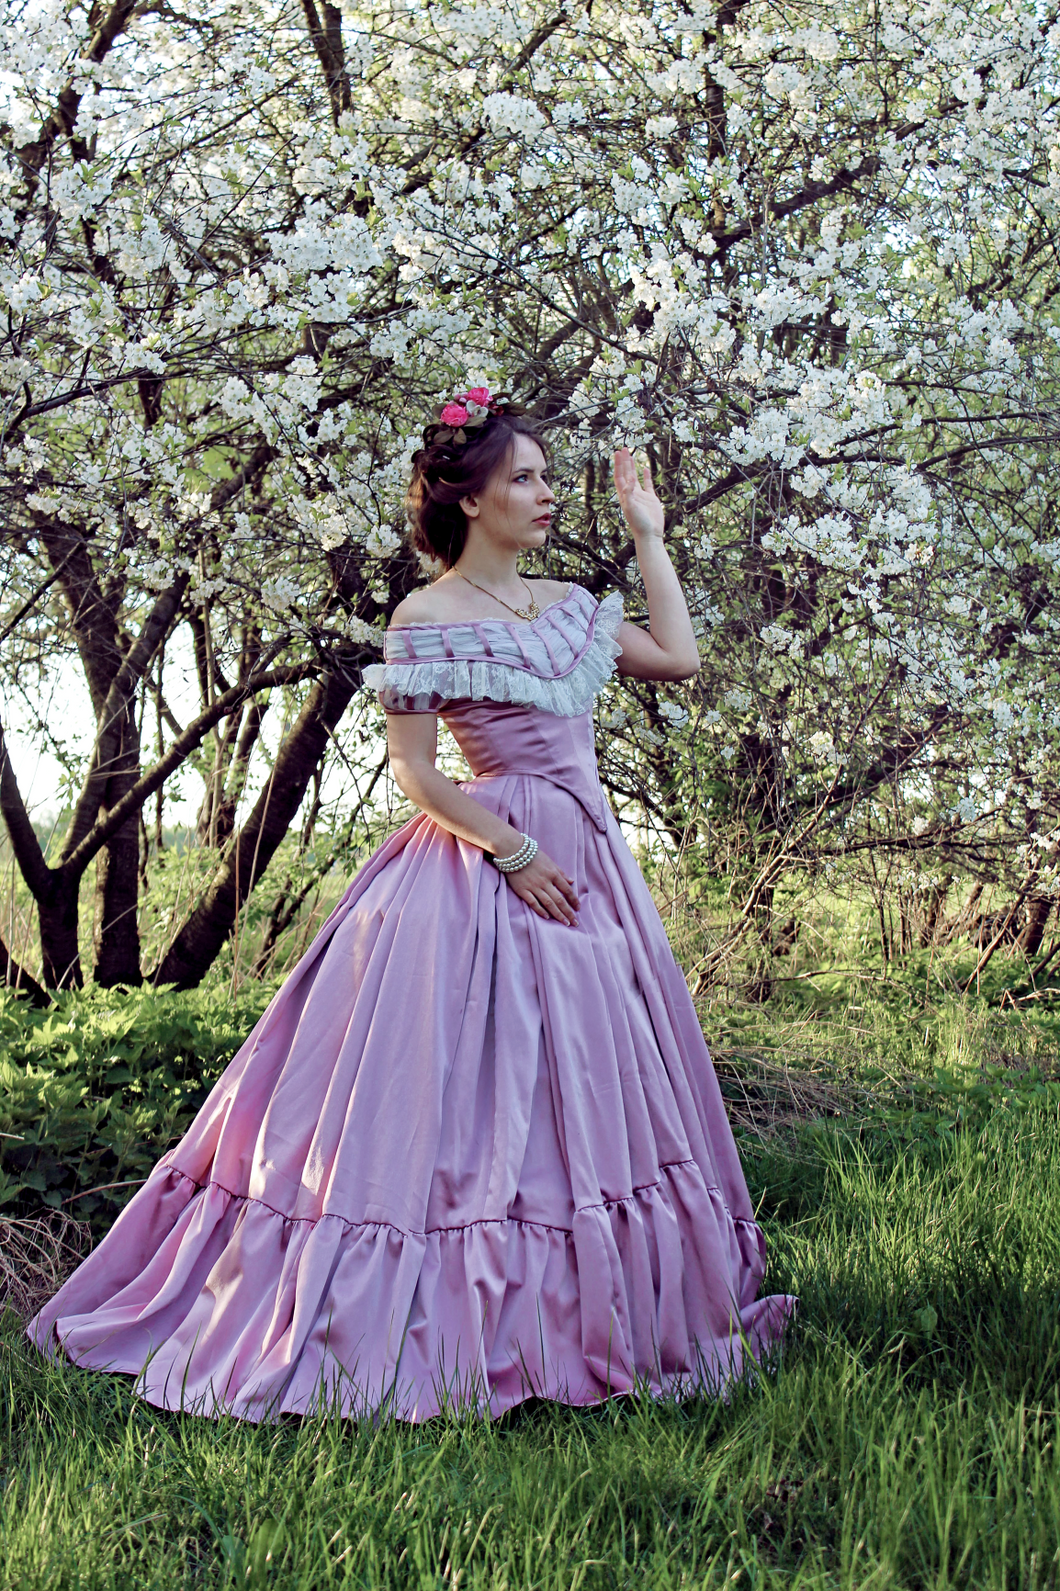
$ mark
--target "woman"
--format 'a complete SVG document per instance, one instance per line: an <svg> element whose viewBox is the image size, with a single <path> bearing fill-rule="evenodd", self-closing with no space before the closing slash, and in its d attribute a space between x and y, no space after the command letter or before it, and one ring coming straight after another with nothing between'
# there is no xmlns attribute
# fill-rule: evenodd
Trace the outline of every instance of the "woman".
<svg viewBox="0 0 1060 1591"><path fill-rule="evenodd" d="M105 1239L29 1327L35 1342L87 1366L130 1372L151 1403L255 1420L327 1406L420 1421L449 1406L495 1414L533 1395L582 1405L628 1390L714 1390L781 1332L791 1301L755 1298L765 1254L696 1014L653 903L600 789L593 750L592 696L614 669L644 679L684 679L699 666L693 628L663 541L663 509L626 450L615 455L615 480L648 597L650 632L623 622L617 594L599 603L579 586L520 577L518 555L546 542L553 502L545 443L530 420L475 388L425 431L409 496L415 544L447 565L441 577L400 604L386 638L385 663L364 672L386 707L393 776L420 811L368 861L229 1067L180 1145L166 1154ZM475 777L457 786L434 767L438 716L455 734Z"/></svg>

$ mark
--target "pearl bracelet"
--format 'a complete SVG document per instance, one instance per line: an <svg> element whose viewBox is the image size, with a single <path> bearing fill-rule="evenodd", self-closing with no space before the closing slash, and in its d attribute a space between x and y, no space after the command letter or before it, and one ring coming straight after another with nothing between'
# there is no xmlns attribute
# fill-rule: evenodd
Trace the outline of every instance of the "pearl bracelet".
<svg viewBox="0 0 1060 1591"><path fill-rule="evenodd" d="M506 857L491 856L490 859L500 872L507 874L515 872L527 866L535 857L539 848L537 842L525 833L522 837L522 843L517 851Z"/></svg>

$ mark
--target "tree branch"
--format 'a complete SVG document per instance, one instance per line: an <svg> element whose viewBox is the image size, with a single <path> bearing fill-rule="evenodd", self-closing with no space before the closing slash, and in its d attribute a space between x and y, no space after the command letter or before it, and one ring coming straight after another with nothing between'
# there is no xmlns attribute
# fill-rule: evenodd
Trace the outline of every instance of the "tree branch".
<svg viewBox="0 0 1060 1591"><path fill-rule="evenodd" d="M545 42L568 18L568 12L561 10L550 20L539 27L525 44L503 79L497 85L498 91L508 91L514 86L516 76L529 62ZM417 159L425 156L432 162L428 172L410 176L400 191L403 197L409 197L429 182L433 169L434 145L432 141ZM480 123L465 135L459 146L460 157L467 155L482 139L486 128Z"/></svg>
<svg viewBox="0 0 1060 1591"><path fill-rule="evenodd" d="M89 384L81 384L25 407L20 411L12 422L6 434L9 441L17 429L27 420L62 407L87 397L98 397L101 393L116 387L144 380L150 373L139 368L114 376L100 379ZM167 371L167 375L179 376L185 373L180 370Z"/></svg>
<svg viewBox="0 0 1060 1591"><path fill-rule="evenodd" d="M43 124L36 139L18 150L17 157L26 176L25 205L30 205L39 182L40 172L56 142L62 138L70 138L75 159L87 159L89 151L84 141L73 138L82 96L74 90L72 75L60 93L52 113ZM79 58L98 64L104 59L133 16L140 0L116 0Z"/></svg>
<svg viewBox="0 0 1060 1591"><path fill-rule="evenodd" d="M218 512L243 491L248 485L252 485L263 473L276 454L276 449L269 443L260 443L255 447L246 463L236 472L232 478L219 484L211 494L211 511Z"/></svg>
<svg viewBox="0 0 1060 1591"><path fill-rule="evenodd" d="M334 672L329 671L314 682L296 722L280 744L271 773L241 829L237 832L213 881L168 948L150 980L156 985L173 984L182 989L196 987L234 927L238 912L271 859L301 803L313 769L318 765L331 735L355 690L354 665L364 654L358 649Z"/></svg>
<svg viewBox="0 0 1060 1591"><path fill-rule="evenodd" d="M139 636L114 676L97 718L97 736L88 770L69 826L60 857L60 865L67 865L92 828L113 763L120 750L123 719L129 696L136 688L167 633L190 579L188 573L182 573L166 592L160 595ZM112 810L120 810L121 801Z"/></svg>
<svg viewBox="0 0 1060 1591"><path fill-rule="evenodd" d="M39 902L47 897L51 880L51 873L20 792L1 724L0 726L0 806L20 871L35 900Z"/></svg>
<svg viewBox="0 0 1060 1591"><path fill-rule="evenodd" d="M48 994L24 968L13 959L5 943L0 938L0 986L19 994L25 994L34 1006L45 1008L52 1004Z"/></svg>
<svg viewBox="0 0 1060 1591"><path fill-rule="evenodd" d="M66 565L74 555L76 547L71 549L60 565L37 586L0 633L0 643L6 640L20 622L31 610L39 599L61 575Z"/></svg>
<svg viewBox="0 0 1060 1591"><path fill-rule="evenodd" d="M118 634L119 626L113 602L106 599L90 554L88 541L82 529L74 525L46 518L34 512L34 525L60 584L70 616L74 637L91 698L93 711L98 718L111 683L122 662Z"/></svg>
<svg viewBox="0 0 1060 1591"><path fill-rule="evenodd" d="M83 872L93 857L125 820L153 794L198 745L213 726L250 696L260 691L308 678L317 673L320 666L315 660L254 674L244 683L231 688L195 719L170 746L159 762L136 782L103 817L98 820L63 861L64 870L76 875Z"/></svg>
<svg viewBox="0 0 1060 1591"><path fill-rule="evenodd" d="M730 230L714 237L715 248L710 258L724 252L740 241L753 236L771 221L796 213L807 205L850 189L861 178L874 176L879 170L882 163L878 157L865 157L854 170L844 168L829 182L813 182L787 200L763 206L761 218L741 223Z"/></svg>
<svg viewBox="0 0 1060 1591"><path fill-rule="evenodd" d="M323 0L324 21L322 25L314 0L302 0L310 37L322 66L334 124L337 126L341 115L352 108L351 88L345 62L341 28L342 16L340 8Z"/></svg>

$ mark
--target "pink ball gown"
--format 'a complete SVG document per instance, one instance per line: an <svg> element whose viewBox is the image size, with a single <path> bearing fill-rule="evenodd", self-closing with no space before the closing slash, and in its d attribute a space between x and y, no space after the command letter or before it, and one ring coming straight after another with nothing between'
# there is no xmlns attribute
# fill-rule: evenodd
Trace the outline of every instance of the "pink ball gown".
<svg viewBox="0 0 1060 1591"><path fill-rule="evenodd" d="M131 1373L142 1396L162 1407L260 1420L322 1407L422 1421L447 1407L497 1414L531 1395L581 1405L632 1390L714 1392L780 1335L793 1301L780 1295L756 1300L765 1254L703 1036L655 906L598 783L591 699L615 666L621 598L595 599L577 586L528 625L500 620L390 629L384 663L365 672L388 711L441 711L475 775L462 788L538 842L575 882L581 903L577 928L536 917L479 851L420 814L402 828L362 868L207 1100L185 1138L163 1158L105 1238L28 1328L35 1343L87 1367Z"/></svg>

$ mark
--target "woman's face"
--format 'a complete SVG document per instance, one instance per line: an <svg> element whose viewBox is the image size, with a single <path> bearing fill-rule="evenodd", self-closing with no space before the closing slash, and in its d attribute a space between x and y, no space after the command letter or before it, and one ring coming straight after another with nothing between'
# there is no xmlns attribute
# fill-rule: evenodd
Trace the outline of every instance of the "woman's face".
<svg viewBox="0 0 1060 1591"><path fill-rule="evenodd" d="M493 471L480 494L462 499L461 505L467 517L469 538L483 537L495 546L516 551L541 546L548 537L554 495L547 481L547 464L540 447L531 437L515 434L510 456Z"/></svg>

